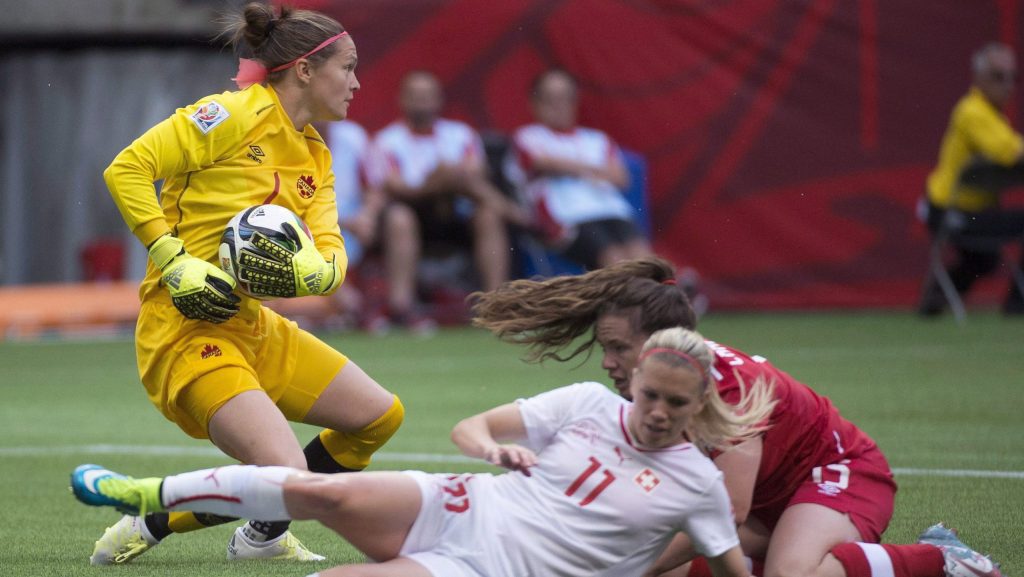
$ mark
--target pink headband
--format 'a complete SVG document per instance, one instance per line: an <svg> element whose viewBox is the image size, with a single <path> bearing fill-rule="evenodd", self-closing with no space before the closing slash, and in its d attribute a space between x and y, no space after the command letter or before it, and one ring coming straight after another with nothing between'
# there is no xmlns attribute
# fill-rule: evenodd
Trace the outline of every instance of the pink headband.
<svg viewBox="0 0 1024 577"><path fill-rule="evenodd" d="M699 374L703 382L707 380L707 376L703 367L699 361L694 357L684 352L669 348L663 348L657 347L648 350L641 354L639 358L640 362L653 355L659 353L666 353L671 354L688 362Z"/></svg>
<svg viewBox="0 0 1024 577"><path fill-rule="evenodd" d="M265 65L257 60L244 58L239 58L239 67L236 77L232 78L236 83L239 89L244 89L253 84L262 83L267 78L268 74L284 70L293 66L301 59L309 57L342 37L348 34L346 30L342 32L330 37L305 54L289 62L268 70Z"/></svg>

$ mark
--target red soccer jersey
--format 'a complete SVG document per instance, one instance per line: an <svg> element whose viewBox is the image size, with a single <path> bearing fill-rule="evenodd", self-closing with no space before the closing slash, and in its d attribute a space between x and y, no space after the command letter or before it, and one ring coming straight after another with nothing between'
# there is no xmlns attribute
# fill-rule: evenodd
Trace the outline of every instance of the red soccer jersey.
<svg viewBox="0 0 1024 577"><path fill-rule="evenodd" d="M814 467L830 464L849 458L855 458L864 451L875 447L874 441L850 422L843 418L829 400L775 367L762 357L748 355L737 350L711 341L706 342L716 355L711 375L716 379L720 397L732 405L739 401L741 381L747 389L760 377L774 384L774 396L779 400L770 418L771 426L764 434L762 455L752 500L752 509L776 507L789 501L799 485L808 480Z"/></svg>

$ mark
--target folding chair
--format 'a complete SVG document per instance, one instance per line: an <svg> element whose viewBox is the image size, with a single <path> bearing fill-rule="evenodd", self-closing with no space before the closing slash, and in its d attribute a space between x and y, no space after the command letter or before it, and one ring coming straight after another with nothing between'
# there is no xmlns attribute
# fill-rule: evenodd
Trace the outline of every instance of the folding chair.
<svg viewBox="0 0 1024 577"><path fill-rule="evenodd" d="M1002 256L1003 246L1022 240L1018 238L1003 236L987 236L965 231L971 214L951 208L946 210L937 228L933 233L929 249L928 272L923 288L922 299L927 297L931 281L938 285L957 323L963 325L966 321L966 311L963 300L956 288L946 266L946 253L953 247L982 252L998 252L1009 270L1013 285L1024 298L1024 273L1017 261L1007 260ZM976 164L966 167L959 181L976 187L1001 190L1012 184L1021 184L1013 181L1014 172L1019 168L1007 169L987 164ZM949 205L955 207L959 185Z"/></svg>

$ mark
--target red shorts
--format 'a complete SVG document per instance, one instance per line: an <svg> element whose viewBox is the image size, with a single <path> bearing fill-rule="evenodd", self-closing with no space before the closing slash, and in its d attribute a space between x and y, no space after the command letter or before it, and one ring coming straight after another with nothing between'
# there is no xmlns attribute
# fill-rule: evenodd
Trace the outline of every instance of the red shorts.
<svg viewBox="0 0 1024 577"><path fill-rule="evenodd" d="M878 447L873 447L864 452L836 462L815 467L805 481L799 485L788 502L768 507L759 508L755 502L749 514L763 523L772 531L787 507L802 503L811 503L821 505L847 515L859 531L864 543L878 543L892 516L894 508L894 499L897 487L886 459Z"/></svg>

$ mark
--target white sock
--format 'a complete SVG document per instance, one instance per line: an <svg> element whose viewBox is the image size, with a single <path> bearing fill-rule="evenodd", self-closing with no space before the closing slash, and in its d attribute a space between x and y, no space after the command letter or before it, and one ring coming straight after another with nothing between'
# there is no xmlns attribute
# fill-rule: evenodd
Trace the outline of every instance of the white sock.
<svg viewBox="0 0 1024 577"><path fill-rule="evenodd" d="M202 470L166 477L162 487L162 501L167 511L190 511L270 521L283 521L291 519L284 505L283 484L287 477L301 471L288 467L263 467L238 465Z"/></svg>

